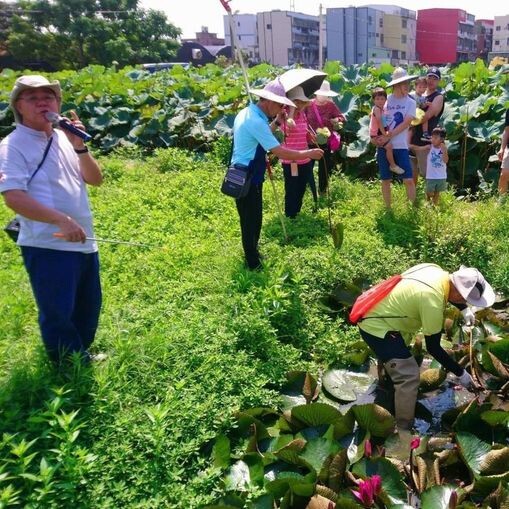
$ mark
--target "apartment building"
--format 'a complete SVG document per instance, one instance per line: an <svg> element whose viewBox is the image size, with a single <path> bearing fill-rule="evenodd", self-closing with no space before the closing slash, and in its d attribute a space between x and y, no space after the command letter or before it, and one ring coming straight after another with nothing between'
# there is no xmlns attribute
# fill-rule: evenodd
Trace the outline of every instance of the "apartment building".
<svg viewBox="0 0 509 509"><path fill-rule="evenodd" d="M493 55L508 56L509 52L509 14L504 16L495 16L494 20L493 41L492 49Z"/></svg>
<svg viewBox="0 0 509 509"><path fill-rule="evenodd" d="M416 12L394 5L375 5L369 6L383 12L383 28L381 32L383 35L383 46L391 50L391 61L394 65L409 64L415 63L416 59L416 29L417 25L416 16Z"/></svg>
<svg viewBox="0 0 509 509"><path fill-rule="evenodd" d="M383 47L383 34L380 25L383 21L383 12L367 7L347 7L345 8L327 8L326 13L326 22L327 30L326 35L327 55L329 60L338 60L347 65L351 65L363 63L379 63L390 59L390 51Z"/></svg>
<svg viewBox="0 0 509 509"><path fill-rule="evenodd" d="M476 57L485 60L487 60L489 54L492 48L493 38L494 24L494 20L480 19L475 21L476 47Z"/></svg>
<svg viewBox="0 0 509 509"><path fill-rule="evenodd" d="M333 8L327 9L327 50L329 59L342 61L347 65L365 63L377 64L389 61L395 65L409 64L415 62L416 52L416 12L392 5L370 5L361 7Z"/></svg>
<svg viewBox="0 0 509 509"><path fill-rule="evenodd" d="M474 28L475 16L459 9L435 8L419 10L417 14L417 59L424 64L434 64L439 65L474 60L476 56L477 39Z"/></svg>
<svg viewBox="0 0 509 509"><path fill-rule="evenodd" d="M247 56L250 63L258 63L260 60L258 51L257 30L257 14L233 14L233 21L235 25L235 31L237 36L236 47L241 49ZM223 21L226 45L231 45L232 37L230 26L229 18L226 14L223 18Z"/></svg>
<svg viewBox="0 0 509 509"><path fill-rule="evenodd" d="M286 66L296 64L301 64L307 67L317 67L319 60L319 17L291 11L283 11L275 10L257 14L258 49L260 60L269 62L275 65Z"/></svg>

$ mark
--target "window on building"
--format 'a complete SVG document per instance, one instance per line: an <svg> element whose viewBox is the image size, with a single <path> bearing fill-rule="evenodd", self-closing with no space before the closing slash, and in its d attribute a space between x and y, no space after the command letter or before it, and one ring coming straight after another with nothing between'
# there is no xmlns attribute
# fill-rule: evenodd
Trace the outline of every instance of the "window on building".
<svg viewBox="0 0 509 509"><path fill-rule="evenodd" d="M392 57L390 58L397 59L399 58L399 51L397 50L392 50Z"/></svg>
<svg viewBox="0 0 509 509"><path fill-rule="evenodd" d="M496 31L500 31L501 29L501 27L500 26L496 26L495 29Z"/></svg>
<svg viewBox="0 0 509 509"><path fill-rule="evenodd" d="M238 35L239 42L241 39L241 35Z"/></svg>
<svg viewBox="0 0 509 509"><path fill-rule="evenodd" d="M500 41L499 40L495 40L494 43L495 46L499 46L500 45Z"/></svg>
<svg viewBox="0 0 509 509"><path fill-rule="evenodd" d="M372 16L368 16L368 24L372 24L373 22Z"/></svg>
<svg viewBox="0 0 509 509"><path fill-rule="evenodd" d="M380 18L379 21L379 27L382 28L383 28L383 18Z"/></svg>
<svg viewBox="0 0 509 509"><path fill-rule="evenodd" d="M509 38L507 38L506 44L509 45Z"/></svg>
<svg viewBox="0 0 509 509"><path fill-rule="evenodd" d="M372 53L372 58L376 58L376 53Z"/></svg>
<svg viewBox="0 0 509 509"><path fill-rule="evenodd" d="M404 51L401 52L401 57L402 59L406 59L407 58L406 56L406 52Z"/></svg>
<svg viewBox="0 0 509 509"><path fill-rule="evenodd" d="M401 21L401 25L403 29L404 27L406 30L407 26L407 21L406 19L402 19Z"/></svg>
<svg viewBox="0 0 509 509"><path fill-rule="evenodd" d="M272 28L271 24L267 24L266 26L267 30L271 30Z"/></svg>
<svg viewBox="0 0 509 509"><path fill-rule="evenodd" d="M402 34L401 37L401 42L402 44L406 44L407 40L407 36L404 34Z"/></svg>
<svg viewBox="0 0 509 509"><path fill-rule="evenodd" d="M383 32L380 36L380 41L382 45L384 42L384 35Z"/></svg>

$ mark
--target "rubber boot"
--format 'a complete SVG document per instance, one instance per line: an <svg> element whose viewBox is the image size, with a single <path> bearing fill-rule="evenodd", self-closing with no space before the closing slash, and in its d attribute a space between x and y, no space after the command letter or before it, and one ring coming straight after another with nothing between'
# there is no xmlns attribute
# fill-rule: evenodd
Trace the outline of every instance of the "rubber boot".
<svg viewBox="0 0 509 509"><path fill-rule="evenodd" d="M395 407L395 417L398 430L410 430L414 421L415 413L415 409L420 379L419 367L414 357L404 359L391 359L384 364L385 370L393 382L395 393L394 397Z"/></svg>

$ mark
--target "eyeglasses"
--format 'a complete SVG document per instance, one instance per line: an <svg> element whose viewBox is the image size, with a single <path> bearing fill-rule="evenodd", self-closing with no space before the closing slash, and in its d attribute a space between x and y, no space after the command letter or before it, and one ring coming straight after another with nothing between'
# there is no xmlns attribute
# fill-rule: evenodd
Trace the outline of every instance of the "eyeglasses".
<svg viewBox="0 0 509 509"><path fill-rule="evenodd" d="M46 102L50 102L58 100L54 94L47 93L49 94L39 95L33 95L21 96L16 100L23 100L29 103L35 103L43 101Z"/></svg>

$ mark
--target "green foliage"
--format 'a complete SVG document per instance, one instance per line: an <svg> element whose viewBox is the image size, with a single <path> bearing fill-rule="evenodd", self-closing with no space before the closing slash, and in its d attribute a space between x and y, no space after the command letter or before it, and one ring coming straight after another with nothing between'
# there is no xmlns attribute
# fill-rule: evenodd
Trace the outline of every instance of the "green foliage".
<svg viewBox="0 0 509 509"><path fill-rule="evenodd" d="M138 9L138 2L133 0L124 0L113 2L106 0L91 2L85 0L63 1L28 1L20 0L9 4L9 9L17 12L12 18L11 25L6 31L4 42L8 51L15 59L21 62L43 61L50 64L57 69L76 69L92 64L111 65L115 62L122 66L142 63L167 61L172 58L178 45L176 39L181 31L169 23L163 11Z"/></svg>
<svg viewBox="0 0 509 509"><path fill-rule="evenodd" d="M229 140L234 117L247 103L241 70L236 66L209 65L199 68L184 69L180 66L153 74L132 68L116 69L108 58L93 58L86 63L95 64L78 71L64 71L48 76L61 80L64 91L63 112L74 108L94 138L93 143L105 153L119 147L140 146L148 150L160 147L177 147L202 152L211 151L225 165L229 155ZM489 164L489 157L498 151L505 108L509 107L508 75L488 69L481 60L442 70L446 107L441 122L447 131L450 159L448 165L449 181L459 188L481 189L479 197L489 196L498 176L498 166ZM346 121L341 131L343 147L337 156L345 173L353 177L370 178L376 175L375 148L370 142L368 127L372 88L385 85L390 81L393 68L388 63L377 68L364 65L347 67L337 62L328 62L325 69L332 86L341 95L334 99L345 115ZM8 108L8 95L17 74L5 69L0 76L0 134L5 136L12 128L13 117ZM264 64L248 69L250 86L260 88L269 80L281 73L280 69ZM108 44L114 46L110 51L121 56L125 53L123 44L98 40L101 55L108 53ZM32 34L25 40L28 49L38 37L53 37L50 32L40 35ZM60 54L76 50L64 41ZM113 21L134 26L139 25L130 19ZM150 29L140 28L145 33L152 33ZM28 23L26 30L36 30ZM136 55L143 55L142 50L135 50Z"/></svg>

